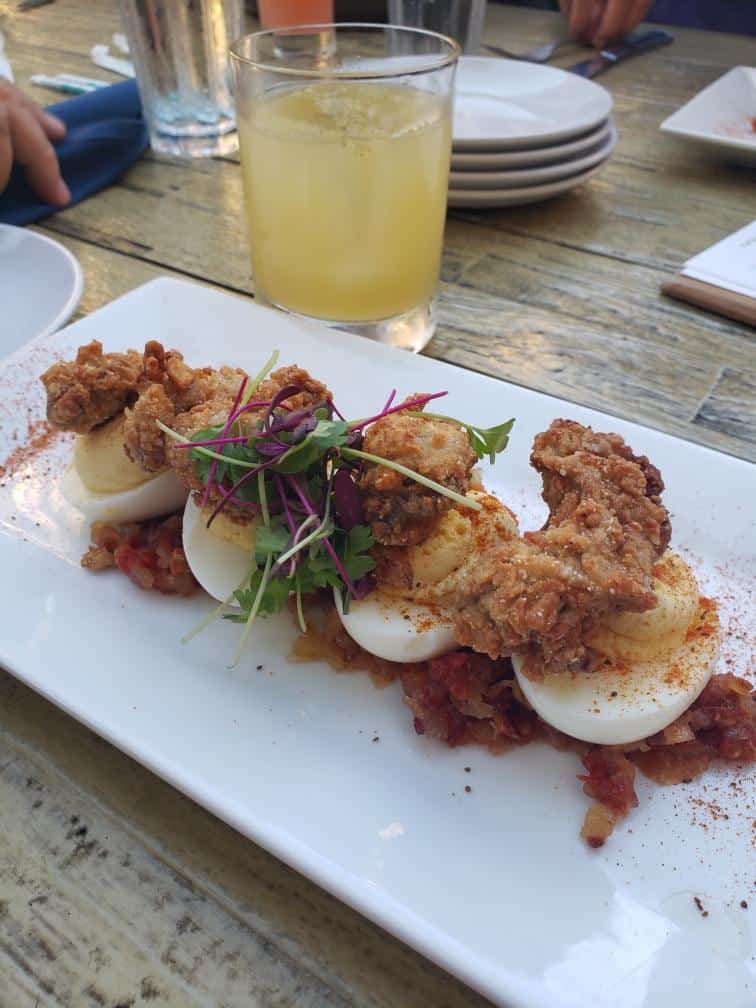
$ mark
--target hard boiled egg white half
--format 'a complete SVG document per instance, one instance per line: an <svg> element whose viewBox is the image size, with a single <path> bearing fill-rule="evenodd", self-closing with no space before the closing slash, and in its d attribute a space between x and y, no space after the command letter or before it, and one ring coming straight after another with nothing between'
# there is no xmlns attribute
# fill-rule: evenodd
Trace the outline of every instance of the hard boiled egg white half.
<svg viewBox="0 0 756 1008"><path fill-rule="evenodd" d="M480 509L451 508L439 521L431 536L421 543L402 550L401 573L411 572L411 588L405 588L402 575L395 584L389 571L376 590L363 600L350 600L348 612L343 611L339 592L334 593L336 607L343 625L350 637L366 651L381 658L396 662L412 662L428 660L458 648L450 615L436 601L453 592L456 579L464 576L466 566L475 562L475 557L500 538L517 534L516 523L510 511L492 495L477 489L468 495L480 505Z"/></svg>
<svg viewBox="0 0 756 1008"><path fill-rule="evenodd" d="M65 473L62 484L62 491L65 498L91 521L127 522L144 520L173 512L182 508L187 495L187 489L172 470L167 469L159 473L146 472L126 455L123 445L123 427L124 419L122 415L91 432L77 437L74 447L74 461Z"/></svg>
<svg viewBox="0 0 756 1008"><path fill-rule="evenodd" d="M377 591L361 600L350 600L348 612L344 612L340 593L334 589L334 602L342 623L350 637L367 652L385 660L404 663L428 660L453 650L457 647L451 621L428 606L415 604Z"/></svg>
<svg viewBox="0 0 756 1008"><path fill-rule="evenodd" d="M235 591L246 583L251 574L255 537L255 523L243 524L232 521L222 512L217 515L208 529L207 525L208 513L200 508L190 495L186 501L183 519L183 546L186 559L193 574L205 591L220 602L231 600Z"/></svg>
<svg viewBox="0 0 756 1008"><path fill-rule="evenodd" d="M525 676L521 656L512 659L518 683L528 702L543 720L565 734L590 743L612 745L632 743L656 734L674 721L698 698L713 672L719 648L719 624L714 606L699 597L698 584L686 563L675 553L667 553L656 567L653 587L658 599L657 608L641 614L623 613L608 621L589 636L589 643L607 656L607 664L592 672L550 675L537 682Z"/></svg>

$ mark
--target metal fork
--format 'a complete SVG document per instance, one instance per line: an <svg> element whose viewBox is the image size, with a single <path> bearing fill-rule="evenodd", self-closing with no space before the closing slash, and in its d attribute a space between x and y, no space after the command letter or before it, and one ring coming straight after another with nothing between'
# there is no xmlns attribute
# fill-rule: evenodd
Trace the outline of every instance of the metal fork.
<svg viewBox="0 0 756 1008"><path fill-rule="evenodd" d="M526 61L537 63L546 63L558 49L563 45L571 41L568 37L559 37L558 38L534 49L523 53L516 53L502 47L486 44L485 48L498 55L517 60Z"/></svg>

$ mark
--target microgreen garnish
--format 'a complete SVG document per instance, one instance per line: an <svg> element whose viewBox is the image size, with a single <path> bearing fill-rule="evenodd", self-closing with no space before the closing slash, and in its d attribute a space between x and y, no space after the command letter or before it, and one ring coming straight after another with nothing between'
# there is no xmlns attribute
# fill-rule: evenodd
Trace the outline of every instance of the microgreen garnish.
<svg viewBox="0 0 756 1008"><path fill-rule="evenodd" d="M411 415L427 417L442 420L446 420L459 425L467 432L471 446L479 459L487 456L492 465L495 461L495 456L507 448L510 433L515 421L513 418L501 424L488 428L482 428L445 415L426 412L412 411Z"/></svg>
<svg viewBox="0 0 756 1008"><path fill-rule="evenodd" d="M445 416L423 412L426 405L447 392L419 395L393 406L397 390L392 390L381 412L359 420L347 421L329 398L295 408L291 402L302 390L296 383L281 389L271 398L264 398L263 382L279 359L276 351L254 379L243 378L225 421L185 437L158 420L157 425L176 447L186 449L203 486L202 508L209 511L208 527L227 509L248 513L255 522L255 543L250 560L250 574L243 584L183 639L188 640L219 616L244 625L233 662L237 663L256 617L278 613L294 595L298 624L307 631L302 598L324 588L339 592L345 611L351 599L364 597L372 588L368 577L374 568L372 532L364 519L358 481L366 462L385 466L469 509L479 510L481 504L397 462L362 450L364 428L397 412L449 421L463 427L477 456L492 459L506 447L513 420L492 428L482 428Z"/></svg>

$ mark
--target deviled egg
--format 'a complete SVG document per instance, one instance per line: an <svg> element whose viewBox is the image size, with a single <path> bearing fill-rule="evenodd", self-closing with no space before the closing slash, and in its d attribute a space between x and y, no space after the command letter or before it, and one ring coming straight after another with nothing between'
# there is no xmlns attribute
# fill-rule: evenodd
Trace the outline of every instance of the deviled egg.
<svg viewBox="0 0 756 1008"><path fill-rule="evenodd" d="M516 656L512 658L517 680L525 698L543 720L565 734L587 742L606 745L628 744L652 736L676 720L700 695L713 673L719 646L719 624L714 606L699 597L698 584L682 557L668 551L656 566L653 587L659 603L646 613L622 613L607 620L587 637L587 641L608 660L593 672L563 673L535 681L524 674L524 660Z"/></svg>
<svg viewBox="0 0 756 1008"><path fill-rule="evenodd" d="M479 511L451 508L440 520L433 534L421 543L402 550L396 573L392 572L390 559L386 565L377 590L362 600L350 600L348 611L344 612L338 593L334 593L337 612L349 636L366 651L378 657L395 662L415 662L431 659L458 648L454 632L452 615L439 602L474 556L484 551L488 543L503 535L517 535L517 526L513 515L497 498L482 491L471 491L470 495L482 505Z"/></svg>
<svg viewBox="0 0 756 1008"><path fill-rule="evenodd" d="M175 473L170 468L158 473L147 472L127 457L123 444L124 415L120 415L87 434L78 435L74 444L74 461L63 476L62 491L67 500L91 520L122 522L137 521L170 513L182 507L188 491Z"/></svg>

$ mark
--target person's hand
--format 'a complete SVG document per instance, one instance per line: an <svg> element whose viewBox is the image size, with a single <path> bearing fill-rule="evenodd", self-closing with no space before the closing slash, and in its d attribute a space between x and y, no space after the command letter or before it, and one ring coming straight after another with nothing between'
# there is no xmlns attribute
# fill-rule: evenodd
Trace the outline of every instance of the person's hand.
<svg viewBox="0 0 756 1008"><path fill-rule="evenodd" d="M29 183L41 198L51 204L61 206L70 202L71 194L61 175L57 157L51 141L60 141L65 136L66 127L59 119L45 111L13 85L0 77L0 193L4 190L8 182L14 162L23 166Z"/></svg>
<svg viewBox="0 0 756 1008"><path fill-rule="evenodd" d="M571 37L581 39L601 48L609 41L623 36L632 31L643 19L652 5L653 0L559 0L561 10L567 17Z"/></svg>

